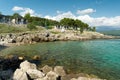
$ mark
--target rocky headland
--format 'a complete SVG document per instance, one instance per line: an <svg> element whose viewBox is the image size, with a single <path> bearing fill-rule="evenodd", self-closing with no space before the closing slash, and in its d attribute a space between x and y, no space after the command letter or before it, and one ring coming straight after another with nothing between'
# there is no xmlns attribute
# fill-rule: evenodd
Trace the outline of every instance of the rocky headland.
<svg viewBox="0 0 120 80"><path fill-rule="evenodd" d="M120 37L116 36L110 36L102 34L97 32L85 31L81 34L79 31L69 30L64 31L66 32L62 32L59 30L53 30L55 29L51 30L40 31L32 32L28 32L16 33L12 33L0 34L0 45L5 45L10 46L12 44L18 45L25 44L30 44L40 42L44 42L59 41L63 41L78 40L84 40L99 39L113 39L120 38Z"/></svg>

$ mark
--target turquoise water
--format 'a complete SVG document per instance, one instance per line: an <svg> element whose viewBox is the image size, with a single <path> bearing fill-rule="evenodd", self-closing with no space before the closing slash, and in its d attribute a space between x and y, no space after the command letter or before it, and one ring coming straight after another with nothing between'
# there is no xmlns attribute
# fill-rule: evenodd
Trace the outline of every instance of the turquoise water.
<svg viewBox="0 0 120 80"><path fill-rule="evenodd" d="M7 48L2 50L1 53L8 54L29 55L27 56L40 55L42 56L41 64L56 65L60 65L65 66L65 68L69 69L68 72L80 72L89 74L93 74L98 76L101 78L105 78L109 80L120 80L120 40L118 39L114 39L116 40L100 40L82 41L75 41L57 42L53 42L41 43L30 45L25 45L14 47Z"/></svg>

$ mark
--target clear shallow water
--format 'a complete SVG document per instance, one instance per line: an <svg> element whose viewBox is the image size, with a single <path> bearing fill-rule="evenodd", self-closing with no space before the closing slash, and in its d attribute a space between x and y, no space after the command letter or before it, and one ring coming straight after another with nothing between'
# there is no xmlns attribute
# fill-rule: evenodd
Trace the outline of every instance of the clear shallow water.
<svg viewBox="0 0 120 80"><path fill-rule="evenodd" d="M75 41L59 42L55 42L41 43L30 45L25 45L14 47L12 47L5 49L2 50L1 53L8 54L28 55L31 56L36 55L40 55L42 56L42 60L41 62L42 64L55 65L61 65L66 67L64 68L68 68L68 72L81 72L89 74L94 74L100 77L101 78L105 78L109 80L120 80L120 40L118 39L114 40L100 40L82 41Z"/></svg>

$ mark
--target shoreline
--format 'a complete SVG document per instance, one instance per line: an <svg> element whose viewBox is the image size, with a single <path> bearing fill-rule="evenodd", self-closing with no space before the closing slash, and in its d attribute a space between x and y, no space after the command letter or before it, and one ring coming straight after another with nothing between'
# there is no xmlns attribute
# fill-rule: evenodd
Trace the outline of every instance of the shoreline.
<svg viewBox="0 0 120 80"><path fill-rule="evenodd" d="M16 45L18 46L24 44L32 44L42 42L47 42L62 41L82 41L89 40L104 39L120 39L120 36L111 36L102 34L97 32L85 31L81 34L79 31L66 30L65 32L60 32L60 30L48 30L44 31L39 31L38 33L38 31L30 33L30 32L14 33L10 33L0 34L0 45L7 46L12 46Z"/></svg>
<svg viewBox="0 0 120 80"><path fill-rule="evenodd" d="M64 67L66 66L57 66L59 65L53 66L46 65L44 66L38 66L34 63L32 61L28 62L28 61L24 59L20 59L15 56L12 58L7 58L9 59L4 62L11 66L8 67L11 67L11 69L8 69L0 70L1 75L0 73L0 79L2 78L7 80L8 79L12 80L12 79L16 78L17 79L19 78L20 80L21 76L19 75L23 75L21 73L21 71L23 71L22 73L24 74L24 71L22 70L28 69L30 68L30 72L33 68L34 66L35 68L33 69L37 71L37 72L41 71L42 73L46 75L50 72L51 72L51 71L56 73L54 74L60 76L60 80L80 80L78 79L82 80L86 79L87 80L95 80L93 79L98 80L107 80L105 79L101 79L97 76L92 74L78 73L67 73L66 69ZM41 80L49 80L47 79L42 79L46 77L47 76L43 76L43 78L39 78L38 80L40 79ZM22 76L25 78L28 78L28 76L24 77L26 76ZM31 74L34 74L34 71L32 71ZM58 80L56 77L54 80ZM38 74L40 73L36 73L36 75ZM18 71L19 69L20 71L20 72ZM52 73L49 74L52 75ZM13 65L14 63L14 66L12 66ZM57 68L57 73L56 71ZM49 79L52 80L54 79ZM10 63L12 63L11 65ZM4 66L5 68L5 65Z"/></svg>

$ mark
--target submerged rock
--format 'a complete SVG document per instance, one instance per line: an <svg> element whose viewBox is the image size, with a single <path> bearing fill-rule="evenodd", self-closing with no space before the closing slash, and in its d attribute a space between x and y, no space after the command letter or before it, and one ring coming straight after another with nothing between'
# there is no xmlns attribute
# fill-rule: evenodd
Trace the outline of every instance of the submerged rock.
<svg viewBox="0 0 120 80"><path fill-rule="evenodd" d="M0 80L12 80L12 75L13 77L12 73L13 75L13 71L11 70L3 70L5 71L0 71Z"/></svg>

